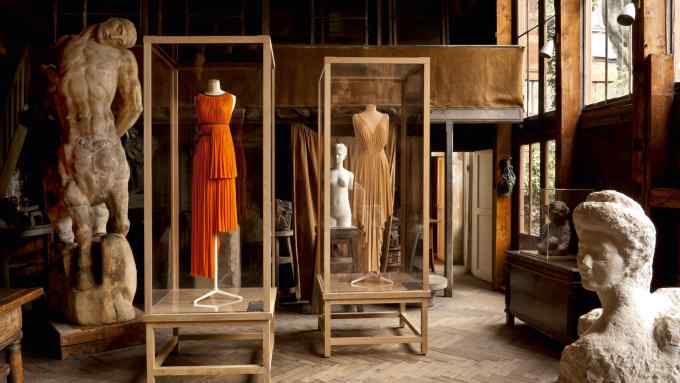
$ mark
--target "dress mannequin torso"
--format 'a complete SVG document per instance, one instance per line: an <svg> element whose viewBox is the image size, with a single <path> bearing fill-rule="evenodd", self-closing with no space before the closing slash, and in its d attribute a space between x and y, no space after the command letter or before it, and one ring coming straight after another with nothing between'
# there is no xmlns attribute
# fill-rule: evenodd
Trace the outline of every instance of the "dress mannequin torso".
<svg viewBox="0 0 680 383"><path fill-rule="evenodd" d="M390 164L384 150L389 140L389 115L378 111L375 104L368 104L364 111L353 115L353 123L357 149L353 156L353 168L356 183L361 186L362 193L354 193L353 200L354 215L356 223L363 229L363 243L366 256L364 268L368 271L379 271L379 266L384 224L388 216L392 215L393 207L393 196Z"/></svg>
<svg viewBox="0 0 680 383"><path fill-rule="evenodd" d="M371 126L377 126L385 115L377 110L376 104L367 104L365 110L359 113L359 114L364 120L366 122Z"/></svg>
<svg viewBox="0 0 680 383"><path fill-rule="evenodd" d="M206 89L195 96L195 108L197 120L198 136L193 156L192 175L192 275L212 278L218 262L214 261L220 233L235 232L238 227L236 187L237 170L235 150L229 126L236 100L235 96L221 89L219 79L208 80Z"/></svg>
<svg viewBox="0 0 680 383"><path fill-rule="evenodd" d="M236 104L236 96L225 91L221 89L220 79L209 79L206 89L202 92L204 95L211 96L220 96L226 94L231 98L231 110L229 114L233 114L233 110Z"/></svg>

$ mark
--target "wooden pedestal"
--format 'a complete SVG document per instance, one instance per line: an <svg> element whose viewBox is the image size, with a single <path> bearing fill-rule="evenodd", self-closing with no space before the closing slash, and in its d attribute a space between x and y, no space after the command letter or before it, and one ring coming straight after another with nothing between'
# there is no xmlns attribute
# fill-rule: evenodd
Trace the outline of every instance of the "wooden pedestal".
<svg viewBox="0 0 680 383"><path fill-rule="evenodd" d="M167 313L172 310L177 311L178 305L163 304L154 306L158 314L147 315L144 320L146 328L146 383L155 383L158 376L208 376L231 375L260 375L263 383L271 383L271 366L274 343L275 322L274 317L274 304L276 300L276 289L271 289L271 306L265 310L252 312L203 312L168 314L161 314L165 309ZM232 364L221 364L190 366L169 366L164 364L170 353L180 353L180 344L182 340L191 341L210 340L231 341L254 340L260 341L262 360L258 363L236 365ZM259 330L229 334L181 334L180 329L185 328L226 327L231 325L254 327ZM156 350L156 329L173 329L173 334L166 343ZM251 296L262 296L261 289L249 289L257 291L249 294L244 292L244 305L251 301ZM187 301L180 298L178 301Z"/></svg>
<svg viewBox="0 0 680 383"><path fill-rule="evenodd" d="M323 310L318 319L318 327L323 336L324 357L331 357L332 346L349 346L387 344L420 344L419 354L426 355L428 346L428 311L430 292L424 290L400 291L324 292L322 280L317 279L321 293L323 305ZM392 335L361 337L332 337L332 319L366 319L368 318L393 318L398 319L398 328L408 327L412 334L406 335ZM389 311L367 312L332 313L332 305L381 305L383 304L399 304L399 310ZM406 312L406 304L415 304L419 306L421 319L420 326L416 327ZM337 278L349 281L352 278ZM341 281L334 281L336 286ZM394 286L399 286L398 280ZM348 290L341 288L337 290Z"/></svg>
<svg viewBox="0 0 680 383"><path fill-rule="evenodd" d="M144 324L141 319L142 317L142 312L137 310L137 319L122 323L108 325L88 326L81 326L50 321L50 330L52 338L56 344L56 353L61 360L73 357L102 352L136 345L143 344L145 339L144 334Z"/></svg>

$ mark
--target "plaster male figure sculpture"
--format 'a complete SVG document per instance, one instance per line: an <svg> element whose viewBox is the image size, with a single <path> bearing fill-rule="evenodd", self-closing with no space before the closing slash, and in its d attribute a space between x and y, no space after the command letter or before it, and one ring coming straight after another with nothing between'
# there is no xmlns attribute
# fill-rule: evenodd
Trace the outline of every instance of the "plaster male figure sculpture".
<svg viewBox="0 0 680 383"><path fill-rule="evenodd" d="M650 293L650 287L656 235L654 225L637 203L623 194L613 191L602 191L590 194L585 202L575 209L573 217L579 240L578 265L584 287L597 293L602 306L581 317L579 325L580 338L564 349L561 357L559 383L619 383L680 382L680 289L669 288Z"/></svg>
<svg viewBox="0 0 680 383"><path fill-rule="evenodd" d="M330 222L332 227L352 227L352 214L349 199L349 191L353 189L354 185L354 174L344 168L343 163L347 156L347 147L341 143L335 144L335 168L330 173L331 195L331 205Z"/></svg>
<svg viewBox="0 0 680 383"><path fill-rule="evenodd" d="M81 316L73 320L82 324L97 322L109 323L132 319L134 312L131 303L137 283L129 284L137 276L130 248L125 238L129 230L128 209L128 184L130 172L121 138L137 120L142 111L142 99L136 59L129 49L134 46L137 36L134 24L126 19L113 18L91 26L78 35L66 36L59 41L59 66L56 71L46 69L61 124L62 131L59 152L60 202L64 209L50 218L71 221L78 254L75 290L88 293L89 300L100 294L103 300L113 299L114 303L106 302L106 308L99 310L95 305L88 309L94 312L86 320ZM102 239L103 284L96 286L92 266L92 250L93 234L98 231L96 218L106 217L99 204L104 204L111 216L108 225L110 233ZM106 264L110 261L119 265L123 262L126 275L107 275ZM115 259L104 259L106 253ZM119 287L115 281L128 284ZM64 227L63 222L54 222L58 226Z"/></svg>
<svg viewBox="0 0 680 383"><path fill-rule="evenodd" d="M571 237L571 231L568 218L570 211L567 205L561 201L552 201L549 205L548 211L550 223L544 225L541 235L541 240L537 245L537 249L540 254L547 255L563 255L568 249Z"/></svg>

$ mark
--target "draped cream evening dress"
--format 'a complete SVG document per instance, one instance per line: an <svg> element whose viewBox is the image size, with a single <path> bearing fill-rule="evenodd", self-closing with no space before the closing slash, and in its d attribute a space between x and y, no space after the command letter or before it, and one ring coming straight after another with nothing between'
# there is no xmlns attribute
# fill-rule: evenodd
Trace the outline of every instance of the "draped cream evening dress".
<svg viewBox="0 0 680 383"><path fill-rule="evenodd" d="M353 194L354 217L358 225L362 228L364 235L363 242L366 264L359 267L361 271L379 271L384 224L393 211L393 198L392 183L390 179L390 166L385 151L389 136L389 115L384 113L378 123L373 126L360 114L353 114L353 123L357 148L354 157L355 190ZM361 189L363 193L355 191Z"/></svg>

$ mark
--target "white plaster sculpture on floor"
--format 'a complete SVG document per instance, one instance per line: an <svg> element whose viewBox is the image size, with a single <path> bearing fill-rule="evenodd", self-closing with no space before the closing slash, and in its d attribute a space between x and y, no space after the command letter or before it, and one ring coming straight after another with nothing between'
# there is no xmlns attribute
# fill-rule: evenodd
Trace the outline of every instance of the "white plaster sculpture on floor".
<svg viewBox="0 0 680 383"><path fill-rule="evenodd" d="M653 224L639 204L623 194L613 191L602 191L590 194L584 203L580 204L572 214L579 239L578 265L584 287L597 293L602 306L581 317L579 325L580 338L564 349L561 357L559 383L619 383L680 382L680 289L669 288L650 293L656 232Z"/></svg>
<svg viewBox="0 0 680 383"><path fill-rule="evenodd" d="M549 204L548 211L550 222L544 225L541 234L541 239L537 246L538 253L548 256L553 255L564 255L568 249L571 237L571 231L568 218L570 211L567 205L561 201L553 201Z"/></svg>
<svg viewBox="0 0 680 383"><path fill-rule="evenodd" d="M137 120L142 111L142 99L137 62L130 48L136 44L137 34L133 23L126 19L112 18L104 22L90 26L78 35L65 36L58 43L59 62L58 69L44 68L50 82L50 89L62 130L58 163L59 185L56 189L56 204L50 207L50 216L66 246L65 254L75 253L75 272L66 264L64 268L64 275L59 282L63 301L58 305L66 318L78 324L99 324L126 321L134 318L135 312L132 302L136 288L136 268L130 247L126 239L130 224L128 218L128 185L130 171L121 138ZM93 244L97 243L95 235L106 231L107 221L110 233L102 237L95 249L101 256L101 270L93 270ZM68 233L72 223L73 237Z"/></svg>
<svg viewBox="0 0 680 383"><path fill-rule="evenodd" d="M352 213L349 198L349 192L354 188L354 174L350 171L344 168L343 163L347 156L347 146L341 143L335 144L335 168L331 170L330 174L331 194L331 202L330 223L332 227L352 227Z"/></svg>

